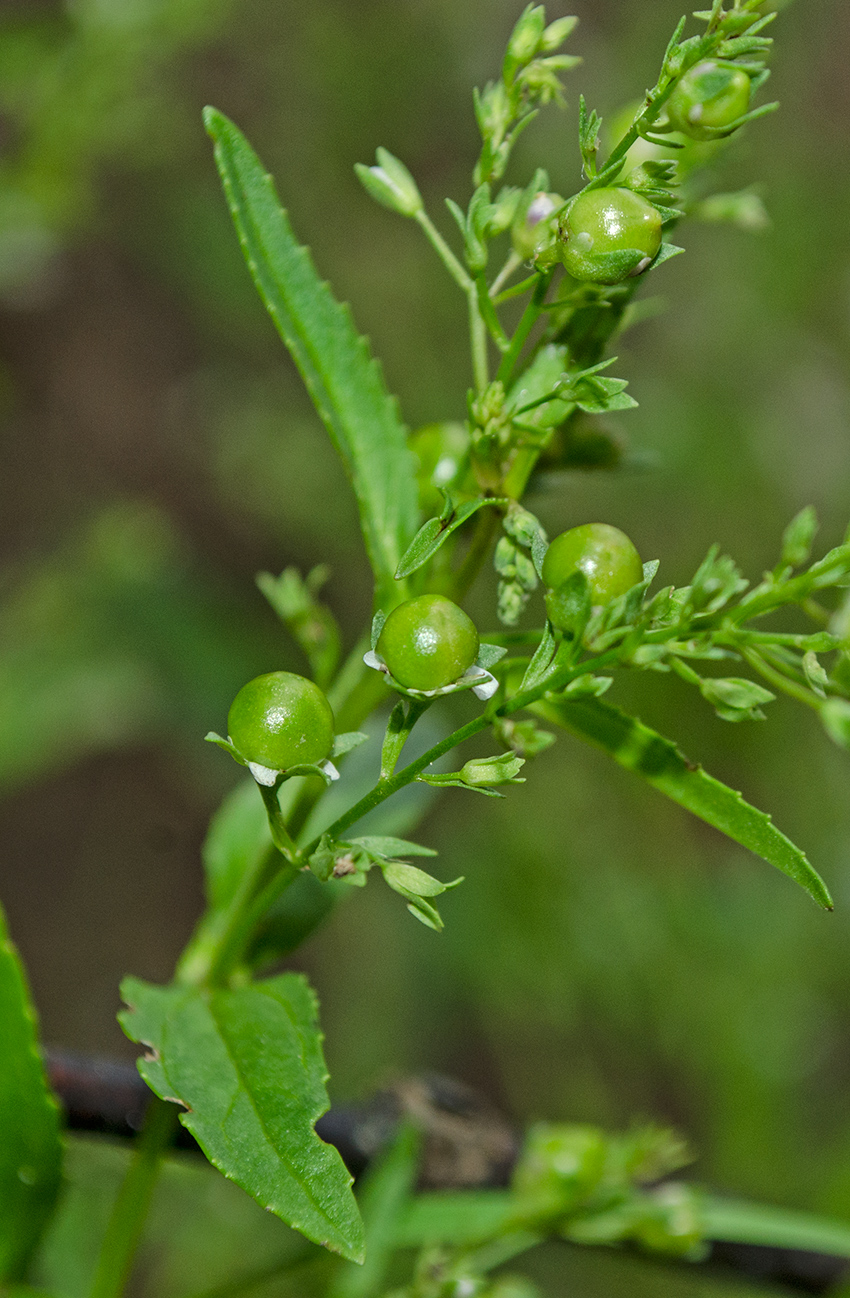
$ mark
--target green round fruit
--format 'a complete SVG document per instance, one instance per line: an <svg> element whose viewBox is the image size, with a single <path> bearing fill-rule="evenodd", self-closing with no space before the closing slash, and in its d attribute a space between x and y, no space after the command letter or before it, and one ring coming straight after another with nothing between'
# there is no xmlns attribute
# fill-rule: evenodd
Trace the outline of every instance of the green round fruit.
<svg viewBox="0 0 850 1298"><path fill-rule="evenodd" d="M329 756L334 741L334 719L330 704L321 689L314 682L295 674L279 671L259 676L243 686L232 703L228 716L228 732L232 743L247 760L277 770L286 770L295 765L319 763Z"/></svg>
<svg viewBox="0 0 850 1298"><path fill-rule="evenodd" d="M387 617L377 643L377 652L383 659L393 677L405 688L425 691L439 689L458 680L475 661L479 650L479 636L474 623L461 608L443 596L430 594L413 598L396 607Z"/></svg>
<svg viewBox="0 0 850 1298"><path fill-rule="evenodd" d="M749 108L751 89L750 78L743 69L733 64L715 60L707 60L698 64L683 75L671 94L667 107L670 123L678 130L696 140L707 140L716 138L733 125Z"/></svg>
<svg viewBox="0 0 850 1298"><path fill-rule="evenodd" d="M560 226L561 257L567 272L577 280L608 284L615 284L646 269L660 250L662 218L658 210L636 192L620 187L607 187L588 191L577 196L567 210Z"/></svg>
<svg viewBox="0 0 850 1298"><path fill-rule="evenodd" d="M591 523L575 527L556 537L549 546L543 561L542 574L544 585L555 592L576 572L581 571L587 580L593 605L603 605L626 592L643 579L643 570L640 557L629 537L618 528L602 523Z"/></svg>

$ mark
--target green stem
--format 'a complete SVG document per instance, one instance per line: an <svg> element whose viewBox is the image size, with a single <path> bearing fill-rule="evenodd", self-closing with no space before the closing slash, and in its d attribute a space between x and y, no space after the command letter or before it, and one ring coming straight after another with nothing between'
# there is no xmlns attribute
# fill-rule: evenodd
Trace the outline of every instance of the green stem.
<svg viewBox="0 0 850 1298"><path fill-rule="evenodd" d="M522 263L522 258L518 256L516 252L512 250L509 254L505 262L489 289L489 296L495 301L502 287Z"/></svg>
<svg viewBox="0 0 850 1298"><path fill-rule="evenodd" d="M408 703L406 709L402 702L398 703L390 715L382 748L380 779L388 778L392 775L405 745L416 723L432 704L433 699L412 699Z"/></svg>
<svg viewBox="0 0 850 1298"><path fill-rule="evenodd" d="M538 271L523 280L498 294L494 299L494 305L498 306L518 296L520 296L532 290L537 282Z"/></svg>
<svg viewBox="0 0 850 1298"><path fill-rule="evenodd" d="M116 1198L103 1240L89 1298L119 1298L128 1279L149 1207L162 1156L172 1139L178 1117L178 1107L153 1096L150 1101L141 1135L130 1166Z"/></svg>
<svg viewBox="0 0 850 1298"><path fill-rule="evenodd" d="M535 702L544 694L561 690L572 680L581 675L598 671L619 659L619 651L611 650L594 658L562 668L534 687L518 694L495 709L487 709L480 715L448 736L389 779L379 781L372 790L340 817L325 831L331 839L336 838L366 814L402 788L414 781L421 772L443 755L491 725L496 717L511 715ZM305 858L318 846L317 839L302 852Z"/></svg>
<svg viewBox="0 0 850 1298"><path fill-rule="evenodd" d="M496 346L504 353L509 348L509 340L499 320L492 300L488 291L486 280L482 271L476 278L476 288L478 308L482 318Z"/></svg>
<svg viewBox="0 0 850 1298"><path fill-rule="evenodd" d="M258 783L258 788L266 809L272 840L278 851L288 860L292 862L296 861L298 857L298 850L297 846L291 837L281 811L278 799L278 786L271 787Z"/></svg>
<svg viewBox="0 0 850 1298"><path fill-rule="evenodd" d="M472 280L430 219L424 210L420 210L414 217L455 281L463 291L468 293L470 289L474 287Z"/></svg>
<svg viewBox="0 0 850 1298"><path fill-rule="evenodd" d="M484 393L489 383L489 369L487 353L487 332L479 306L478 291L474 282L470 281L468 292L469 323L474 384L479 395Z"/></svg>
<svg viewBox="0 0 850 1298"><path fill-rule="evenodd" d="M226 939L219 944L210 965L208 981L213 984L224 981L243 956L247 945L257 926L271 905L294 881L301 868L288 863L279 869L265 885L235 917L227 932ZM269 891L273 882L274 886L273 896Z"/></svg>
<svg viewBox="0 0 850 1298"><path fill-rule="evenodd" d="M454 575L452 582L451 598L457 602L461 601L471 587L489 553L489 549L501 523L501 514L497 508L484 508L479 512L470 547L460 567Z"/></svg>
<svg viewBox="0 0 850 1298"><path fill-rule="evenodd" d="M503 357L497 377L507 388L520 354L534 325L542 313L544 300L554 272L552 270L538 273L536 284L532 296L525 309L508 348Z"/></svg>
<svg viewBox="0 0 850 1298"><path fill-rule="evenodd" d="M813 694L802 686L793 681L767 663L760 654L754 650L742 649L742 656L755 671L776 688L815 710L819 711L821 703Z"/></svg>

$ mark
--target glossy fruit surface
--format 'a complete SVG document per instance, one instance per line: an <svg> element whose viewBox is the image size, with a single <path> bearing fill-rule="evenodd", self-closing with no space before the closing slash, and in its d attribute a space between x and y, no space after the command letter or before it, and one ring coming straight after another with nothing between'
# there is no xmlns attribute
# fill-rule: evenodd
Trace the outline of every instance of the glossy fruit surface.
<svg viewBox="0 0 850 1298"><path fill-rule="evenodd" d="M334 719L330 705L321 689L311 681L296 674L280 671L257 677L245 685L236 696L228 714L228 733L232 742L247 760L277 770L285 770L296 765L318 763L328 757L334 741Z"/></svg>
<svg viewBox="0 0 850 1298"><path fill-rule="evenodd" d="M548 589L556 590L577 571L583 572L587 580L592 603L596 605L605 604L623 594L643 579L643 570L640 557L629 537L618 528L602 523L589 523L570 529L554 539L547 550L542 567L543 582Z"/></svg>
<svg viewBox="0 0 850 1298"><path fill-rule="evenodd" d="M667 105L668 117L675 128L697 140L708 140L729 127L748 111L751 89L750 77L737 65L714 60L708 60L698 64L684 75L673 90Z"/></svg>
<svg viewBox="0 0 850 1298"><path fill-rule="evenodd" d="M660 249L662 217L657 209L640 195L622 187L607 187L581 193L569 207L560 225L561 257L568 273L578 280L614 284L647 268Z"/></svg>
<svg viewBox="0 0 850 1298"><path fill-rule="evenodd" d="M475 662L479 649L479 637L475 625L465 612L450 600L440 595L424 595L409 600L395 608L388 616L377 643L377 652L383 659L393 677L406 688L427 691L441 688L456 681Z"/></svg>

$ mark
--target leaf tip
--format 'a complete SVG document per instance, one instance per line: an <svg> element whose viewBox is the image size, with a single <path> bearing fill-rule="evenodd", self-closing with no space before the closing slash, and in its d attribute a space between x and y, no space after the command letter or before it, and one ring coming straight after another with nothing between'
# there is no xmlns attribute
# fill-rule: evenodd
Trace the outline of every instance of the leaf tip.
<svg viewBox="0 0 850 1298"><path fill-rule="evenodd" d="M202 111L202 118L204 127L208 134L215 140L221 133L222 127L228 123L228 119L218 109L211 105L205 105Z"/></svg>

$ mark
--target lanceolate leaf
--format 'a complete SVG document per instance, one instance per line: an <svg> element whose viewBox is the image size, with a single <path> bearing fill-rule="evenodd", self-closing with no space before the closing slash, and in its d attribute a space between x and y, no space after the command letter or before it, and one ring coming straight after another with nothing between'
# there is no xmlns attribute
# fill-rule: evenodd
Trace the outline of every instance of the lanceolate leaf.
<svg viewBox="0 0 850 1298"><path fill-rule="evenodd" d="M850 1223L803 1212L706 1194L701 1200L700 1207L705 1234L709 1239L815 1252L850 1259Z"/></svg>
<svg viewBox="0 0 850 1298"><path fill-rule="evenodd" d="M446 540L475 513L484 506L499 506L507 503L501 498L481 497L453 507L447 503L447 508L441 516L432 518L426 521L418 532L400 560L395 576L397 580L401 580L420 568L439 550Z"/></svg>
<svg viewBox="0 0 850 1298"><path fill-rule="evenodd" d="M266 1207L309 1238L357 1262L363 1255L363 1228L351 1189L351 1179L336 1150L320 1140L313 1129L316 1119L327 1110L326 1077L315 997L302 975L287 974L232 990L153 986L129 977L122 985L122 995L130 1007L119 1018L128 1037L151 1048L138 1065L143 1078L161 1098L178 1102L187 1109L179 1116L214 1165Z"/></svg>
<svg viewBox="0 0 850 1298"><path fill-rule="evenodd" d="M462 1246L475 1245L506 1234L517 1215L517 1200L509 1190L438 1191L419 1194L411 1203L397 1226L396 1247L422 1247L436 1244Z"/></svg>
<svg viewBox="0 0 850 1298"><path fill-rule="evenodd" d="M597 699L561 700L545 700L533 705L533 710L552 723L559 724L602 748L622 766L640 775L655 788L691 812L778 868L802 886L818 904L832 910L832 901L826 886L800 849L774 826L770 817L747 803L741 795L685 759L674 744L638 720Z"/></svg>
<svg viewBox="0 0 850 1298"><path fill-rule="evenodd" d="M335 300L326 284L319 279L308 250L298 244L269 175L239 130L216 109L205 109L205 125L215 144L216 159L239 238L254 282L273 319L342 458L356 494L367 551L375 575L378 600L393 604L405 595L392 576L417 527L417 492L413 465L395 403L387 393L378 364L371 355L366 340L357 333L348 308Z"/></svg>
<svg viewBox="0 0 850 1298"><path fill-rule="evenodd" d="M37 1044L36 1021L21 964L6 931L4 916L0 909L0 1281L21 1279L30 1255L53 1208L59 1185L61 1157L58 1110L49 1092Z"/></svg>

